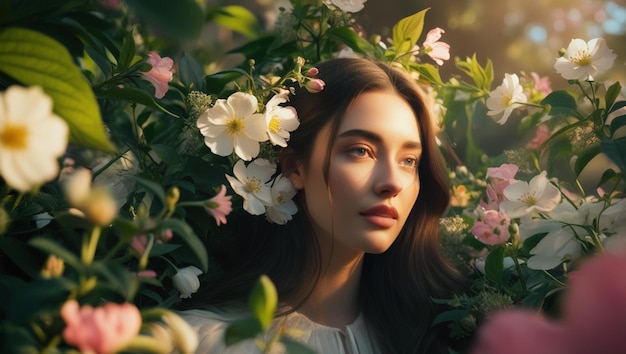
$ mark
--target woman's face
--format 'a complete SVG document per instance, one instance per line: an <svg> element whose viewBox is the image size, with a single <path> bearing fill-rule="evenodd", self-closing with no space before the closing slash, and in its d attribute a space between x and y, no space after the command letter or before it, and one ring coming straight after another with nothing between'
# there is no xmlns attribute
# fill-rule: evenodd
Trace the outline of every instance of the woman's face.
<svg viewBox="0 0 626 354"><path fill-rule="evenodd" d="M330 129L330 124L323 128L316 138L311 158L306 166L301 166L290 178L295 187L304 190L308 212L316 235L322 241L334 236L335 246L360 252L379 253L386 251L399 234L418 196L420 185L417 167L422 151L419 129L416 117L408 103L394 92L368 92L359 96L348 109L340 126L331 152L328 185L324 183L323 169Z"/></svg>

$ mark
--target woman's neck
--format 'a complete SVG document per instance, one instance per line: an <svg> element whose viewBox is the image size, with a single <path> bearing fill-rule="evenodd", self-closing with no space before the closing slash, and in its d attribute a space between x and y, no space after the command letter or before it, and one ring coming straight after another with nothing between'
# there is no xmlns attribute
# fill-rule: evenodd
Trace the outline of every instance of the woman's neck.
<svg viewBox="0 0 626 354"><path fill-rule="evenodd" d="M323 268L319 281L306 301L297 310L316 323L328 326L340 328L355 322L360 310L359 295L360 279L364 253L347 252L335 244L330 252L324 252L329 248L322 247Z"/></svg>

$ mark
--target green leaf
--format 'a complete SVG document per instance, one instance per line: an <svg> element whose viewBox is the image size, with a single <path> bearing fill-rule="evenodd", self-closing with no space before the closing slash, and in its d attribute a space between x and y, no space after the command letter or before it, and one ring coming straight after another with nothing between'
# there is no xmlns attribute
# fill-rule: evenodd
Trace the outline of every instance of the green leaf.
<svg viewBox="0 0 626 354"><path fill-rule="evenodd" d="M130 31L123 37L122 48L119 57L117 61L118 69L119 71L123 71L129 68L133 61L136 52L135 43L132 32Z"/></svg>
<svg viewBox="0 0 626 354"><path fill-rule="evenodd" d="M600 145L596 144L589 147L581 152L578 156L575 162L575 170L576 176L579 176L590 161L595 157L603 151Z"/></svg>
<svg viewBox="0 0 626 354"><path fill-rule="evenodd" d="M179 76L182 83L188 88L192 90L198 91L205 92L206 88L206 82L204 79L205 75L204 71L202 67L194 58L184 52L179 62Z"/></svg>
<svg viewBox="0 0 626 354"><path fill-rule="evenodd" d="M435 325L441 323L453 321L457 321L463 318L469 314L469 311L465 309L458 309L456 310L451 310L442 312L438 314L434 320L433 319L432 325Z"/></svg>
<svg viewBox="0 0 626 354"><path fill-rule="evenodd" d="M626 136L618 139L602 139L601 142L602 149L607 156L616 164L621 171L626 171Z"/></svg>
<svg viewBox="0 0 626 354"><path fill-rule="evenodd" d="M228 346L235 344L244 340L253 338L263 331L261 325L257 319L251 316L247 317L236 320L229 324L224 333L224 343Z"/></svg>
<svg viewBox="0 0 626 354"><path fill-rule="evenodd" d="M621 90L621 86L619 82L616 82L608 88L606 93L605 96L605 101L606 107L607 109L613 106L613 105L615 101L619 95Z"/></svg>
<svg viewBox="0 0 626 354"><path fill-rule="evenodd" d="M82 76L80 69L76 66L67 50L57 41L39 32L18 28L9 28L0 31L0 72L3 72L27 86L41 86L54 102L54 112L66 121L70 129L70 141L83 146L112 152L116 150L107 137L95 97L91 88Z"/></svg>
<svg viewBox="0 0 626 354"><path fill-rule="evenodd" d="M138 183L147 189L155 195L163 205L167 205L167 200L166 193L162 186L155 182L151 180L133 175L133 179Z"/></svg>
<svg viewBox="0 0 626 354"><path fill-rule="evenodd" d="M417 70L420 75L420 79L426 79L429 83L437 85L443 85L443 82L440 76L438 68L431 64L426 63L422 64L415 65Z"/></svg>
<svg viewBox="0 0 626 354"><path fill-rule="evenodd" d="M52 240L44 237L37 237L30 240L28 244L45 252L49 254L54 255L64 260L67 264L71 266L75 269L79 271L85 268L84 267L81 261L74 253Z"/></svg>
<svg viewBox="0 0 626 354"><path fill-rule="evenodd" d="M256 283L250 295L249 304L250 304L250 308L254 315L258 320L263 330L267 330L271 324L273 320L277 306L278 301L278 297L276 289L273 283L266 275L262 275Z"/></svg>
<svg viewBox="0 0 626 354"><path fill-rule="evenodd" d="M498 284L502 284L502 277L504 265L504 259L505 247L500 246L493 249L489 254L486 259L485 264L485 275L491 280Z"/></svg>
<svg viewBox="0 0 626 354"><path fill-rule="evenodd" d="M290 339L285 337L281 337L280 342L284 345L285 351L286 353L293 354L315 354L316 352L299 342Z"/></svg>
<svg viewBox="0 0 626 354"><path fill-rule="evenodd" d="M614 118L611 122L610 125L610 134L612 138L618 130L623 127L626 126L626 114Z"/></svg>
<svg viewBox="0 0 626 354"><path fill-rule="evenodd" d="M181 219L167 219L159 222L158 227L162 230L170 229L185 242L196 257L198 262L196 263L205 274L208 270L208 256L206 247L197 236L189 225Z"/></svg>
<svg viewBox="0 0 626 354"><path fill-rule="evenodd" d="M208 11L206 18L207 21L211 21L222 26L239 33L251 39L255 38L259 36L261 27L254 13L242 6L233 5L231 6L226 6L212 9Z"/></svg>
<svg viewBox="0 0 626 354"><path fill-rule="evenodd" d="M145 91L137 88L124 86L125 87L114 87L100 91L98 94L101 97L124 100L137 103L158 110L176 118L180 117L165 108L155 101L154 97Z"/></svg>
<svg viewBox="0 0 626 354"><path fill-rule="evenodd" d="M429 8L423 10L402 19L393 26L392 33L393 42L397 53L401 55L410 51L418 40L423 30L425 15Z"/></svg>
<svg viewBox="0 0 626 354"><path fill-rule="evenodd" d="M570 94L563 90L558 91L554 91L549 94L541 101L540 105L550 105L550 115L562 115L576 117L579 119L583 119L577 110L577 106L575 98Z"/></svg>
<svg viewBox="0 0 626 354"><path fill-rule="evenodd" d="M358 53L366 55L370 57L374 56L375 50L374 46L370 43L359 36L352 28L346 27L339 27L330 29L325 33L330 37L339 40Z"/></svg>
<svg viewBox="0 0 626 354"><path fill-rule="evenodd" d="M186 40L195 40L199 35L203 25L203 12L196 0L179 0L175 1L161 0L127 0L126 3L136 16L147 22L147 27L158 29L159 33L170 38Z"/></svg>
<svg viewBox="0 0 626 354"><path fill-rule="evenodd" d="M40 263L32 252L28 248L25 244L12 237L0 237L0 249L4 255L8 258L23 271L30 276L34 278L38 275L41 267Z"/></svg>

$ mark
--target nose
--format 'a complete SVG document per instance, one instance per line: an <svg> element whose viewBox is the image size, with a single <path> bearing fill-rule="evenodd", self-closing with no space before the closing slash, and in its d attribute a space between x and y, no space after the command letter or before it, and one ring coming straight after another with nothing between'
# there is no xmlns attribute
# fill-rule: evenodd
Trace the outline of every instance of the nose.
<svg viewBox="0 0 626 354"><path fill-rule="evenodd" d="M385 198L392 198L399 194L404 187L407 177L402 175L408 173L405 171L401 171L401 168L394 162L392 160L384 161L379 160L376 167L375 176L375 183L374 188L376 194Z"/></svg>

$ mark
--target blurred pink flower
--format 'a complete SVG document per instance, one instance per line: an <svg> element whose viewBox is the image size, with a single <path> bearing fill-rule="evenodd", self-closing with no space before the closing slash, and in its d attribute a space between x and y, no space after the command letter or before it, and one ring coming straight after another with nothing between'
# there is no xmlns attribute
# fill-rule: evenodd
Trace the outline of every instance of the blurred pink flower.
<svg viewBox="0 0 626 354"><path fill-rule="evenodd" d="M232 210L232 201L231 203L232 196L226 196L226 189L225 185L221 185L221 188L218 194L206 202L205 209L215 218L218 226L221 224L227 224L226 216L229 215Z"/></svg>
<svg viewBox="0 0 626 354"><path fill-rule="evenodd" d="M534 84L534 88L538 91L545 95L549 95L552 91L550 79L548 76L541 77L535 72L531 72L531 77L533 78Z"/></svg>
<svg viewBox="0 0 626 354"><path fill-rule="evenodd" d="M589 353L618 354L623 353L626 346L626 265L626 253L598 255L582 264L575 276L570 277L570 287L564 292L563 305L563 318L558 321L552 321L539 314L520 309L508 310L494 314L480 330L472 354L520 354L524 353L545 354L585 354Z"/></svg>
<svg viewBox="0 0 626 354"><path fill-rule="evenodd" d="M480 206L487 210L498 209L500 202L504 200L504 196L503 192L505 188L514 182L516 182L515 177L518 171L518 166L514 164L503 164L498 167L491 167L487 169L486 178L489 179L489 183L486 188L487 202L481 201L479 202Z"/></svg>
<svg viewBox="0 0 626 354"><path fill-rule="evenodd" d="M146 250L146 248L148 243L148 239L147 235L143 234L135 236L134 236L131 241L130 246L134 252L135 251L140 257Z"/></svg>
<svg viewBox="0 0 626 354"><path fill-rule="evenodd" d="M535 135L531 141L527 143L526 147L530 149L538 149L543 143L549 139L550 135L550 130L547 125L543 124L542 124L538 126L535 132Z"/></svg>
<svg viewBox="0 0 626 354"><path fill-rule="evenodd" d="M325 85L324 81L320 79L310 79L305 83L305 87L308 92L312 93L316 93L320 92L324 89Z"/></svg>
<svg viewBox="0 0 626 354"><path fill-rule="evenodd" d="M101 307L92 307L88 305L80 307L77 301L72 299L66 302L61 309L61 316L67 325L63 332L63 338L69 344L77 347L81 352L102 354L109 353L115 353L124 347L128 341L138 335L142 321L139 310L134 305L127 303L119 304L110 302Z"/></svg>
<svg viewBox="0 0 626 354"><path fill-rule="evenodd" d="M509 227L510 223L510 218L505 214L496 210L486 210L483 214L481 220L476 221L471 230L472 234L481 242L488 245L504 244L510 237Z"/></svg>
<svg viewBox="0 0 626 354"><path fill-rule="evenodd" d="M442 29L437 27L429 31L423 44L423 52L432 58L439 66L443 65L444 60L450 60L450 45L444 42L440 42L441 34L446 32Z"/></svg>
<svg viewBox="0 0 626 354"><path fill-rule="evenodd" d="M148 53L149 58L146 60L152 67L150 71L142 73L143 77L154 85L155 89L155 97L161 99L169 89L169 82L172 81L174 69L173 68L174 63L172 59L168 57L161 58L158 53L152 51Z"/></svg>

